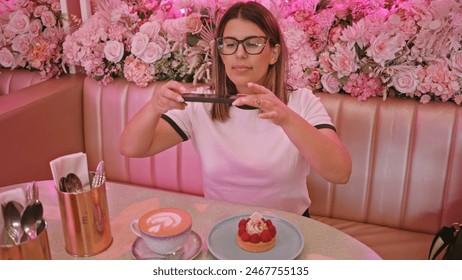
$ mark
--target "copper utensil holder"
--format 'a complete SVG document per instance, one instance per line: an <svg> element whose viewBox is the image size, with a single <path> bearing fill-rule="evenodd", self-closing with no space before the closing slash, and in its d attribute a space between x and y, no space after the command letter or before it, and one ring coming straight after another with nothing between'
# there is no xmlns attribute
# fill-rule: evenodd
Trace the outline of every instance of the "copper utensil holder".
<svg viewBox="0 0 462 280"><path fill-rule="evenodd" d="M45 228L39 233L35 239L24 242L18 244L0 245L0 260L51 260L51 254L48 237L47 230L47 225L45 225Z"/></svg>
<svg viewBox="0 0 462 280"><path fill-rule="evenodd" d="M83 192L73 193L63 192L58 189L58 197L65 242L65 248L68 253L74 256L83 257L96 255L109 247L113 240L111 232L105 182L105 178L100 186L93 187L89 190Z"/></svg>

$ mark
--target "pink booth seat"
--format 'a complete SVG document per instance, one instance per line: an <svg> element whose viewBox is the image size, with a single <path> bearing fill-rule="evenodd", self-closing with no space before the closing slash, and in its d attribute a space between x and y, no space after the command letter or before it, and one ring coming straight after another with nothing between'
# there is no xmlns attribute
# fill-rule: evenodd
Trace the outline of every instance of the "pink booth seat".
<svg viewBox="0 0 462 280"><path fill-rule="evenodd" d="M22 69L18 69L12 70L8 69L0 68L0 96L8 94L27 87L39 83L43 81L43 80L39 72L35 71L30 71Z"/></svg>
<svg viewBox="0 0 462 280"><path fill-rule="evenodd" d="M84 82L83 100L84 104L84 122L85 150L87 154L90 169L94 169L100 160L104 160L106 167L106 174L109 180L146 186L198 195L202 195L202 178L200 165L198 157L189 141L154 156L146 158L130 158L122 156L119 151L119 142L120 136L127 123L153 95L156 89L161 83L153 83L145 88L138 87L134 83L130 83L123 79L118 79L104 87L92 78L86 78Z"/></svg>
<svg viewBox="0 0 462 280"><path fill-rule="evenodd" d="M307 184L313 202L310 210L316 219L333 226L353 236L372 248L385 259L426 259L433 236L442 226L462 221L462 107L452 102L435 102L428 104L422 104L415 100L371 98L365 102L358 102L353 96L320 94L321 99L334 121L340 137L352 156L353 168L349 182L345 185L334 185L327 182L313 171L308 178Z"/></svg>

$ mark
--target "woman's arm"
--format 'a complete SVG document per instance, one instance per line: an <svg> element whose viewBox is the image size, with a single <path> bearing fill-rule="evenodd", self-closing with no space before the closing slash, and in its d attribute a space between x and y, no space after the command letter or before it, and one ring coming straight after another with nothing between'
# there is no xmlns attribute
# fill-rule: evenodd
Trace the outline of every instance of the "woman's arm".
<svg viewBox="0 0 462 280"><path fill-rule="evenodd" d="M182 85L174 80L161 86L150 101L144 105L142 109L130 120L127 126L124 130L121 136L119 149L122 154L129 157L144 157L151 156L182 142L181 136L165 121L161 117L162 114L172 109L184 109L186 104L179 93L185 91Z"/></svg>
<svg viewBox="0 0 462 280"><path fill-rule="evenodd" d="M351 172L352 166L351 158L348 152L334 131L328 128L318 129L310 124L281 101L270 91L264 87L253 83L249 83L248 87L257 94L253 94L238 98L233 104L237 106L245 104L258 107L261 112L259 116L261 118L270 120L275 124L281 127L302 155L319 174L332 183L344 183L348 182Z"/></svg>

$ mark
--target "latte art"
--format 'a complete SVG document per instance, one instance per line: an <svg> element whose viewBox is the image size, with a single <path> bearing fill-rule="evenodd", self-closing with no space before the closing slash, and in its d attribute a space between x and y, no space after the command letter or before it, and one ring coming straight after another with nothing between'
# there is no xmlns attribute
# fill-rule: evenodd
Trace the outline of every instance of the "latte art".
<svg viewBox="0 0 462 280"><path fill-rule="evenodd" d="M181 216L175 213L169 212L165 212L163 213L159 213L155 214L148 218L146 222L152 226L148 228L148 232L151 233L158 233L162 231L166 230L170 228L172 229L179 226L182 220Z"/></svg>
<svg viewBox="0 0 462 280"><path fill-rule="evenodd" d="M183 232L191 228L192 220L191 216L186 212L180 209L174 208L159 208L151 211L145 214L140 218L138 223L139 229L143 232L148 235L155 236L169 236L178 234Z"/></svg>

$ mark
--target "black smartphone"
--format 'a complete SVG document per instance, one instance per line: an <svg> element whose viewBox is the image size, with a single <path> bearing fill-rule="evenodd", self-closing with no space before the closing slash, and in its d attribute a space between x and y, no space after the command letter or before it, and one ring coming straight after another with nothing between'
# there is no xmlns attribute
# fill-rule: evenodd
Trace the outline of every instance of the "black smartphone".
<svg viewBox="0 0 462 280"><path fill-rule="evenodd" d="M182 96L185 101L192 102L199 102L220 103L231 103L237 98L236 96L232 96L220 97L214 94L191 93L190 93L183 93Z"/></svg>

